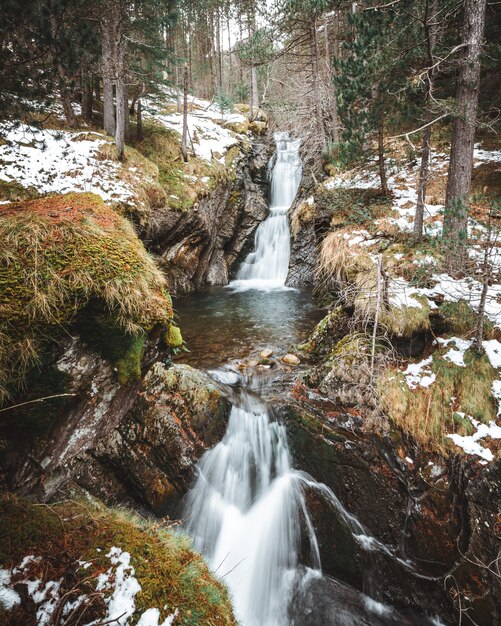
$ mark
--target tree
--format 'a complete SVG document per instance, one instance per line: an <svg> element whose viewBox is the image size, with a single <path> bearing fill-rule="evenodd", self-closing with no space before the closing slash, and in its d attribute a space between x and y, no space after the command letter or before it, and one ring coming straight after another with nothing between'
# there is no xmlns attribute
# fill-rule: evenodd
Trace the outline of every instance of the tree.
<svg viewBox="0 0 501 626"><path fill-rule="evenodd" d="M480 56L482 48L485 19L486 0L464 0L464 17L462 39L462 53L459 65L455 110L446 195L443 237L446 267L451 273L460 270L467 258L466 240L467 236L468 196L470 191L473 162L473 155L480 75Z"/></svg>
<svg viewBox="0 0 501 626"><path fill-rule="evenodd" d="M426 58L428 66L426 70L426 92L425 99L427 111L426 120L427 125L423 132L421 162L418 181L417 192L417 201L415 218L414 223L414 238L417 242L422 239L426 192L429 175L431 152L431 138L433 115L433 111L431 108L431 103L433 96L435 78L437 71L437 66L435 62L435 49L437 41L438 23L438 0L425 0L425 7L423 21L427 51Z"/></svg>

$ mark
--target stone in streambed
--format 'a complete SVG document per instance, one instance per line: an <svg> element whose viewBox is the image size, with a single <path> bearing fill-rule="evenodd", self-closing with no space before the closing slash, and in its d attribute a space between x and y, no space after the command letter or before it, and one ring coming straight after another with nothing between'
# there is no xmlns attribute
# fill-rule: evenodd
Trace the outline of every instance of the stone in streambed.
<svg viewBox="0 0 501 626"><path fill-rule="evenodd" d="M289 353L288 353L281 358L282 362L288 365L291 365L296 366L300 364L300 360L296 355Z"/></svg>
<svg viewBox="0 0 501 626"><path fill-rule="evenodd" d="M269 349L265 349L261 351L260 355L261 359L269 359L273 354L273 350Z"/></svg>

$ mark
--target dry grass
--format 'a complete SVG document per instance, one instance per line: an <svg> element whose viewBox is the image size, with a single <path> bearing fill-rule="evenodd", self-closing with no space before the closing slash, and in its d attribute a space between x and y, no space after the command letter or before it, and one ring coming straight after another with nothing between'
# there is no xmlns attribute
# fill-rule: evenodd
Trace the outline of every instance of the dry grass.
<svg viewBox="0 0 501 626"><path fill-rule="evenodd" d="M158 324L168 327L172 316L172 306L167 296L165 279L142 245L129 222L107 207L100 198L91 194L66 194L0 209L0 346L0 397L6 395L5 381L10 379L17 385L35 359L41 343L59 333L76 319L78 312L91 301L98 301L116 325L129 335L142 335Z"/></svg>
<svg viewBox="0 0 501 626"><path fill-rule="evenodd" d="M401 371L389 370L382 375L378 384L378 394L382 409L392 421L425 447L439 449L444 452L459 451L445 435L452 433L471 434L472 430L471 422L460 414L469 415L482 422L496 419L497 410L492 393L492 382L498 375L485 355L479 355L472 350L467 351L465 355L466 367L460 367L440 357L450 348L445 348L434 352L431 368L437 379L428 387L409 388Z"/></svg>
<svg viewBox="0 0 501 626"><path fill-rule="evenodd" d="M349 245L342 232L333 231L327 235L321 244L317 273L317 290L335 291L343 304L354 308L354 324L364 327L374 322L376 316L378 284L378 273L376 264L368 254ZM416 332L429 329L430 308L426 298L419 298L420 306L394 306L387 303L382 293L379 315L380 334L387 334L406 338Z"/></svg>

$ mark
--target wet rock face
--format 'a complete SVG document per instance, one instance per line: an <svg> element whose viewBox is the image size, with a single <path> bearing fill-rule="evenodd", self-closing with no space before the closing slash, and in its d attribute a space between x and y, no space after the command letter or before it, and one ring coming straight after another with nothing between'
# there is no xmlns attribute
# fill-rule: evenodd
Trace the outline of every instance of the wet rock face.
<svg viewBox="0 0 501 626"><path fill-rule="evenodd" d="M316 271L318 263L319 246L330 226L331 214L330 209L312 206L310 215L305 219L301 219L298 215L306 205L303 197L299 197L295 202L290 213L292 239L291 252L287 285L292 287L307 286L313 286L316 282ZM298 224L297 233L294 224L296 219Z"/></svg>
<svg viewBox="0 0 501 626"><path fill-rule="evenodd" d="M410 460L399 449L398 440L365 433L357 416L348 414L325 402L310 405L281 407L278 412L286 424L295 465L330 487L337 495L344 506L362 524L364 534L384 544L383 549L366 549L351 534L335 509L318 490L308 495L309 510L316 529L324 572L404 612L426 610L428 615L437 615L446 624L457 624L459 602L479 624L497 626L496 606L500 606L501 585L498 577L484 566L497 558L499 549L499 478L501 470L499 463L483 468L477 464L434 457L416 448ZM326 624L345 623L326 620Z"/></svg>
<svg viewBox="0 0 501 626"><path fill-rule="evenodd" d="M154 511L164 509L166 505L175 503L188 489L193 479L196 462L207 449L213 446L223 437L231 406L207 375L186 365L177 365L167 368L161 363L156 363L145 377L142 388L130 410L116 429L87 455L79 460L75 472L75 480L77 484L106 501L112 501L116 495L125 493ZM107 473L112 475L103 485L94 482L94 476Z"/></svg>
<svg viewBox="0 0 501 626"><path fill-rule="evenodd" d="M138 503L156 511L169 498L176 499L187 490L193 478L196 463L206 449L216 444L224 435L230 404L206 374L182 365L167 366L160 361L155 341L145 351L143 378L120 386L111 365L77 339L69 340L55 366L69 379L68 391L72 396L42 444L36 441L18 452L17 457L9 459L9 467L3 467L10 476L10 486L20 494L28 494L44 502L73 484L108 502L123 502Z"/></svg>
<svg viewBox="0 0 501 626"><path fill-rule="evenodd" d="M156 216L152 232L145 234L150 249L160 256L161 265L168 278L170 291L179 294L190 292L204 285L224 285L229 282L232 272L259 223L265 219L268 210L267 199L268 188L267 167L270 154L268 144L255 142L249 155L242 157L238 165L235 180L219 182L210 195L202 199L198 205L187 211L167 211Z"/></svg>
<svg viewBox="0 0 501 626"><path fill-rule="evenodd" d="M294 597L290 610L291 626L346 626L432 626L433 622L422 615L416 615L411 612L407 615L396 611L388 606L373 600L359 591L328 576L316 577L311 576L298 590Z"/></svg>

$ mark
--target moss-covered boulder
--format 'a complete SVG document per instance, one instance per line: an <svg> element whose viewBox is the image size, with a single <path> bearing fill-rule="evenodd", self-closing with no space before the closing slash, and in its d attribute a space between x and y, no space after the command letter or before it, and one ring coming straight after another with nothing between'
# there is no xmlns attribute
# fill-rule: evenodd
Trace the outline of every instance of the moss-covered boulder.
<svg viewBox="0 0 501 626"><path fill-rule="evenodd" d="M119 368L122 381L137 375L144 337L156 326L170 327L172 308L163 276L137 237L129 222L107 206L95 194L75 194L48 197L32 201L0 206L0 401L22 382L27 372L39 357L42 347L79 321L83 311L91 304L100 314L95 327L112 328L121 347L117 361L122 361Z"/></svg>
<svg viewBox="0 0 501 626"><path fill-rule="evenodd" d="M192 550L187 539L160 522L149 522L123 510L111 510L88 503L64 502L50 507L37 505L4 495L0 500L0 523L2 534L0 549L0 566L3 570L3 593L0 599L0 625L21 626L37 622L43 614L51 624L104 623L119 622L124 624L161 623L172 615L173 624L196 625L236 625L227 590L211 573L200 555Z"/></svg>
<svg viewBox="0 0 501 626"><path fill-rule="evenodd" d="M377 384L377 392L381 407L390 420L424 446L445 453L457 453L459 449L453 445L447 434L471 435L475 430L469 417L482 423L495 422L497 415L497 405L492 392L492 385L499 375L485 354L480 354L471 348L464 353L464 366L456 363L445 355L452 347L448 344L434 351L427 360L421 361L421 369L426 366L428 381L425 385L413 384L409 385L402 370L389 369L382 374Z"/></svg>

